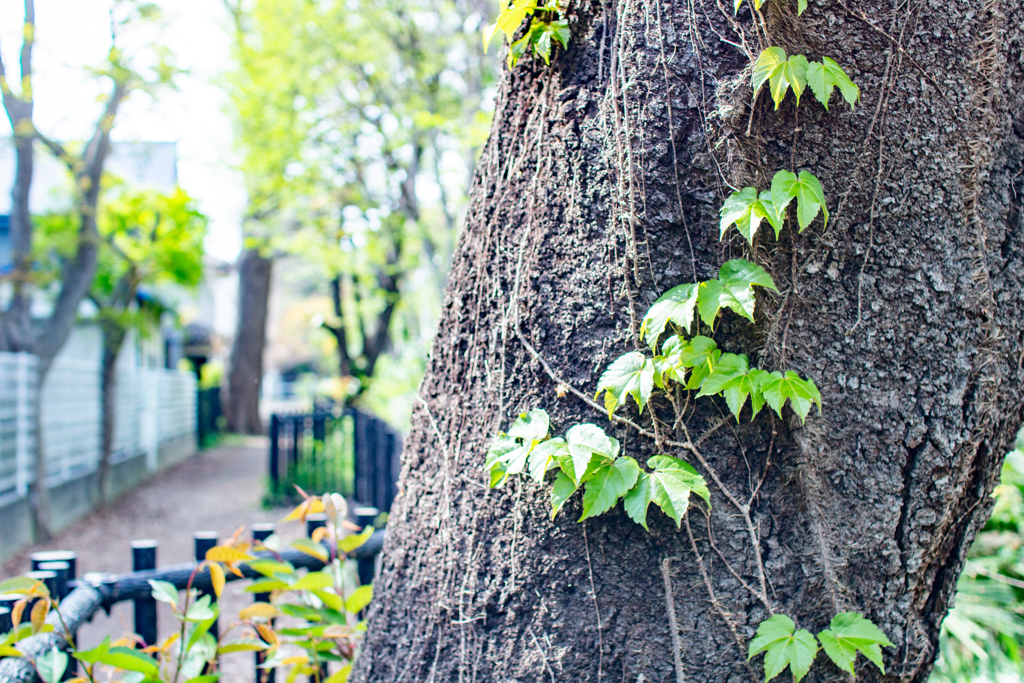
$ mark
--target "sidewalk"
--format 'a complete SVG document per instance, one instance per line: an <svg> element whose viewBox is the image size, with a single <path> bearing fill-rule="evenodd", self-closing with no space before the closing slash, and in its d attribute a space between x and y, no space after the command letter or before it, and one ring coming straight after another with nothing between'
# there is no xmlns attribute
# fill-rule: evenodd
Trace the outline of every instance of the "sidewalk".
<svg viewBox="0 0 1024 683"><path fill-rule="evenodd" d="M193 531L216 530L222 539L228 537L240 526L279 520L287 513L283 510L263 510L260 503L264 487L268 445L265 437L248 438L243 445L223 446L203 452L172 469L157 476L112 503L105 509L90 514L59 534L52 542L27 548L0 567L0 576L5 578L29 571L29 554L41 550L72 550L78 552L78 575L88 572L131 572L131 540L156 539L159 544L157 553L158 567L193 560ZM116 638L134 629L132 603L119 603L108 616L101 611L80 634L80 646L87 648L99 643L105 634ZM222 683L241 683L254 680L252 652L226 656L222 664ZM251 594L243 593L244 584L236 583L226 586L222 602L221 630L225 629L234 614L252 602ZM176 621L160 604L159 637L166 637L175 627ZM281 528L282 536L289 539L302 534L301 525L289 522Z"/></svg>

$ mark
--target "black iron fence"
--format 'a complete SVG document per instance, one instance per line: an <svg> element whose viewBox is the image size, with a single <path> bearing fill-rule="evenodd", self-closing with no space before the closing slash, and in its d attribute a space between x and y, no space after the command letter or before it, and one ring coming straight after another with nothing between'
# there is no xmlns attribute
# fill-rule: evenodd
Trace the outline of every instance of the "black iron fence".
<svg viewBox="0 0 1024 683"><path fill-rule="evenodd" d="M311 494L338 492L363 504L387 512L396 496L402 446L401 434L381 419L358 409L316 409L312 413L295 415L273 415L270 422L269 485L271 499L277 502L296 495L294 484Z"/></svg>
<svg viewBox="0 0 1024 683"><path fill-rule="evenodd" d="M6 657L0 661L0 683L31 683L38 681L35 668L28 662L56 647L65 651L69 648L64 633L75 633L101 609L108 611L118 602L134 602L134 631L148 646L158 643L157 612L149 580L169 582L182 591L186 588L198 563L204 560L207 550L218 543L216 532L201 531L194 534L195 561L156 569L157 541L142 540L131 543L134 572L123 574L88 573L77 579L77 555L70 551L51 551L35 553L31 556L31 577L44 582L51 594L60 600L59 609L48 616L46 622L54 627L53 631L32 636L18 642L17 647L25 658ZM346 555L356 560L360 582L365 585L373 581L377 556L382 549L385 531L381 529L375 532L366 543ZM277 553L254 553L258 557L289 562L295 567L318 571L324 567L324 563L306 552L287 548ZM12 629L11 610L21 594L0 594L0 634ZM209 569L194 575L191 586L202 593L214 595ZM253 540L265 540L273 531L273 524L253 524ZM242 577L227 572L226 581L264 578L243 564L240 568ZM307 516L306 529L308 537L316 527L325 525L325 517L321 514ZM76 675L77 663L73 659L63 678L68 681ZM254 602L266 602L267 595L255 594ZM369 524L369 519L360 517L357 512L355 520L361 524ZM327 556L334 556L331 546L323 542ZM216 623L210 632L216 634ZM254 667L261 662L257 656Z"/></svg>
<svg viewBox="0 0 1024 683"><path fill-rule="evenodd" d="M199 448L205 448L214 444L216 435L220 432L220 419L222 414L221 401L221 393L219 387L203 389L197 390L197 440Z"/></svg>

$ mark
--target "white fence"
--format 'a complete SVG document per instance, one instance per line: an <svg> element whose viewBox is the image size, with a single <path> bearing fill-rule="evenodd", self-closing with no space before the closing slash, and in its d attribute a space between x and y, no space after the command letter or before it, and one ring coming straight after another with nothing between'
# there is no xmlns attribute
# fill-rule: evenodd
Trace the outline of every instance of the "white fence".
<svg viewBox="0 0 1024 683"><path fill-rule="evenodd" d="M99 364L73 358L57 357L42 386L41 409L42 438L47 464L47 485L52 487L96 471L100 459L102 438L101 379ZM194 433L196 428L196 381L193 374L171 370L143 368L118 364L115 388L115 421L111 463L117 463L145 454L148 470L156 470L159 447L165 442ZM0 353L0 496L13 493L24 495L35 478L35 449L32 412L38 381L36 357L26 354Z"/></svg>

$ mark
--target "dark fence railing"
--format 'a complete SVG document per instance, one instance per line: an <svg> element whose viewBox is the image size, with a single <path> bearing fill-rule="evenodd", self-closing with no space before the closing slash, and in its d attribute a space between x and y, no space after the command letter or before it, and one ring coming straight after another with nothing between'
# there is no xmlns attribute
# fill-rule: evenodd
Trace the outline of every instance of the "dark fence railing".
<svg viewBox="0 0 1024 683"><path fill-rule="evenodd" d="M222 414L221 403L221 395L219 386L214 388L201 389L197 390L197 440L199 448L205 448L213 442L213 438L220 432L219 420Z"/></svg>
<svg viewBox="0 0 1024 683"><path fill-rule="evenodd" d="M269 482L271 498L278 500L296 495L294 484L311 494L338 492L363 504L387 512L396 495L402 445L401 434L381 419L359 410L319 409L307 414L293 415L272 415L270 423Z"/></svg>
<svg viewBox="0 0 1024 683"><path fill-rule="evenodd" d="M156 569L157 542L152 540L135 541L130 545L136 571L124 574L88 573L80 579L76 578L76 553L67 551L33 553L30 575L44 582L52 594L60 599L59 614L52 611L45 621L55 627L52 632L39 634L19 641L16 646L26 659L10 657L0 660L0 683L31 683L39 681L35 669L29 662L55 646L66 651L69 646L64 636L67 631L74 633L93 617L100 608L108 611L116 603L130 601L134 602L134 630L149 646L158 642L157 617L150 580L166 581L183 590L208 548L217 544L216 532L195 532L196 561ZM385 531L381 529L375 532L366 543L346 555L356 561L361 582L365 584L373 581L377 555L382 549ZM325 564L307 553L292 549L286 549L276 553L253 553L258 557L287 561L296 567L318 572ZM11 629L10 611L20 594L0 594L0 634ZM194 575L192 587L204 593L213 593L209 570ZM242 564L242 578L227 572L226 581L259 578L263 576ZM253 527L253 539L265 539L273 530L273 525L260 524ZM323 515L309 515L305 531L310 535L315 527L324 524ZM63 680L74 678L77 663L72 659ZM256 594L253 601L265 601L267 596ZM325 542L324 547L332 557L331 547Z"/></svg>

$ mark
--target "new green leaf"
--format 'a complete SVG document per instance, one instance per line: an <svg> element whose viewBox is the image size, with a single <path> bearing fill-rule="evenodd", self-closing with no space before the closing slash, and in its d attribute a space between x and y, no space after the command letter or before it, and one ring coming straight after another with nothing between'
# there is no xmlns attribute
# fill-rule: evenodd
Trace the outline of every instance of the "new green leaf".
<svg viewBox="0 0 1024 683"><path fill-rule="evenodd" d="M830 623L830 628L822 631L818 637L827 656L842 670L854 676L854 662L859 651L878 667L884 676L885 671L881 650L882 646L890 647L894 646L882 631L869 620L857 613L845 612L835 616Z"/></svg>
<svg viewBox="0 0 1024 683"><path fill-rule="evenodd" d="M680 356L681 364L685 367L692 368L689 381L684 388L688 390L699 389L701 385L713 370L721 355L714 340L704 336L697 336L692 339L681 352Z"/></svg>
<svg viewBox="0 0 1024 683"><path fill-rule="evenodd" d="M710 504L710 497L705 480L685 461L667 456L653 456L646 464L654 470L650 473L641 473L635 485L627 494L623 502L626 511L630 518L647 529L646 515L651 502L657 504L680 528L682 518L688 507L690 494L695 493Z"/></svg>
<svg viewBox="0 0 1024 683"><path fill-rule="evenodd" d="M652 350L656 350L658 339L663 332L668 322L672 322L688 333L694 318L694 310L697 302L698 284L681 284L669 290L658 299L647 312L642 323L640 333Z"/></svg>
<svg viewBox="0 0 1024 683"><path fill-rule="evenodd" d="M828 110L828 103L836 86L840 88L843 97L853 109L860 97L859 88L835 61L827 57L823 57L822 62L810 62L807 71L807 83L818 101Z"/></svg>
<svg viewBox="0 0 1024 683"><path fill-rule="evenodd" d="M789 89L792 88L798 105L801 96L807 85L807 75L808 61L804 55L794 55L787 58L786 52L781 48L772 46L764 50L755 63L752 79L752 84L755 98L763 84L767 81L777 111Z"/></svg>
<svg viewBox="0 0 1024 683"><path fill-rule="evenodd" d="M718 279L701 283L698 293L698 309L702 320L708 325L713 327L714 321L721 308L727 308L754 322L755 297L752 289L754 285L765 287L777 291L775 284L764 269L743 259L736 259L727 262L721 266Z"/></svg>
<svg viewBox="0 0 1024 683"><path fill-rule="evenodd" d="M561 468L572 480L576 484L582 483L588 469L614 461L618 454L619 448L619 443L615 438L607 436L602 429L592 424L573 425L566 434L566 453L558 457Z"/></svg>
<svg viewBox="0 0 1024 683"><path fill-rule="evenodd" d="M614 462L600 466L587 479L583 502L583 510L579 521L602 514L615 505L619 498L625 495L635 484L639 474L639 468L635 460L630 457L619 457Z"/></svg>
<svg viewBox="0 0 1024 683"><path fill-rule="evenodd" d="M799 375L792 371L787 371L784 376L781 372L773 372L765 379L760 388L768 405L781 417L782 407L788 398L793 411L801 418L802 423L806 419L812 404L816 404L821 412L821 395L813 381L801 379Z"/></svg>
<svg viewBox="0 0 1024 683"><path fill-rule="evenodd" d="M666 389L668 381L673 381L681 384L685 383L686 370L682 360L682 355L686 345L686 341L673 334L665 342L662 347L662 354L657 356L652 359L655 371L654 378L655 385L662 389Z"/></svg>
<svg viewBox="0 0 1024 683"><path fill-rule="evenodd" d="M823 213L824 226L828 223L829 214L825 201L823 189L817 177L807 171L800 171L799 176L785 170L781 170L773 176L771 193L773 205L778 217L784 216L787 207L794 197L797 201L797 214L801 232L810 224L819 212Z"/></svg>
<svg viewBox="0 0 1024 683"><path fill-rule="evenodd" d="M765 653L764 666L766 681L773 679L788 666L791 671L795 683L799 682L808 672L818 650L818 645L813 635L805 629L795 631L795 623L784 615L776 615L760 623L755 636L749 645L748 661L761 652Z"/></svg>
<svg viewBox="0 0 1024 683"><path fill-rule="evenodd" d="M551 494L552 513L551 514L552 519L557 515L566 502L575 492L578 487L563 471L559 471L553 483Z"/></svg>
<svg viewBox="0 0 1024 683"><path fill-rule="evenodd" d="M770 192L763 192L759 195L755 187L747 187L740 191L732 193L723 205L720 211L720 236L723 237L728 228L735 223L739 232L752 244L757 231L763 220L768 220L775 231L777 238L781 230L783 224L772 204L772 196Z"/></svg>
<svg viewBox="0 0 1024 683"><path fill-rule="evenodd" d="M620 407L626 403L628 396L632 396L640 411L642 412L652 392L654 383L654 367L651 361L639 352L629 352L615 360L605 371L599 381L596 397L605 392L604 404L610 416Z"/></svg>
<svg viewBox="0 0 1024 683"><path fill-rule="evenodd" d="M738 422L740 413L749 395L752 405L751 421L757 415L764 403L761 385L770 374L758 369L750 369L746 355L723 354L715 366L713 371L703 383L697 397L719 394L724 396L728 406Z"/></svg>
<svg viewBox="0 0 1024 683"><path fill-rule="evenodd" d="M68 656L62 652L54 645L50 650L39 655L35 661L35 666L40 678L43 683L59 683L65 670L68 660Z"/></svg>

